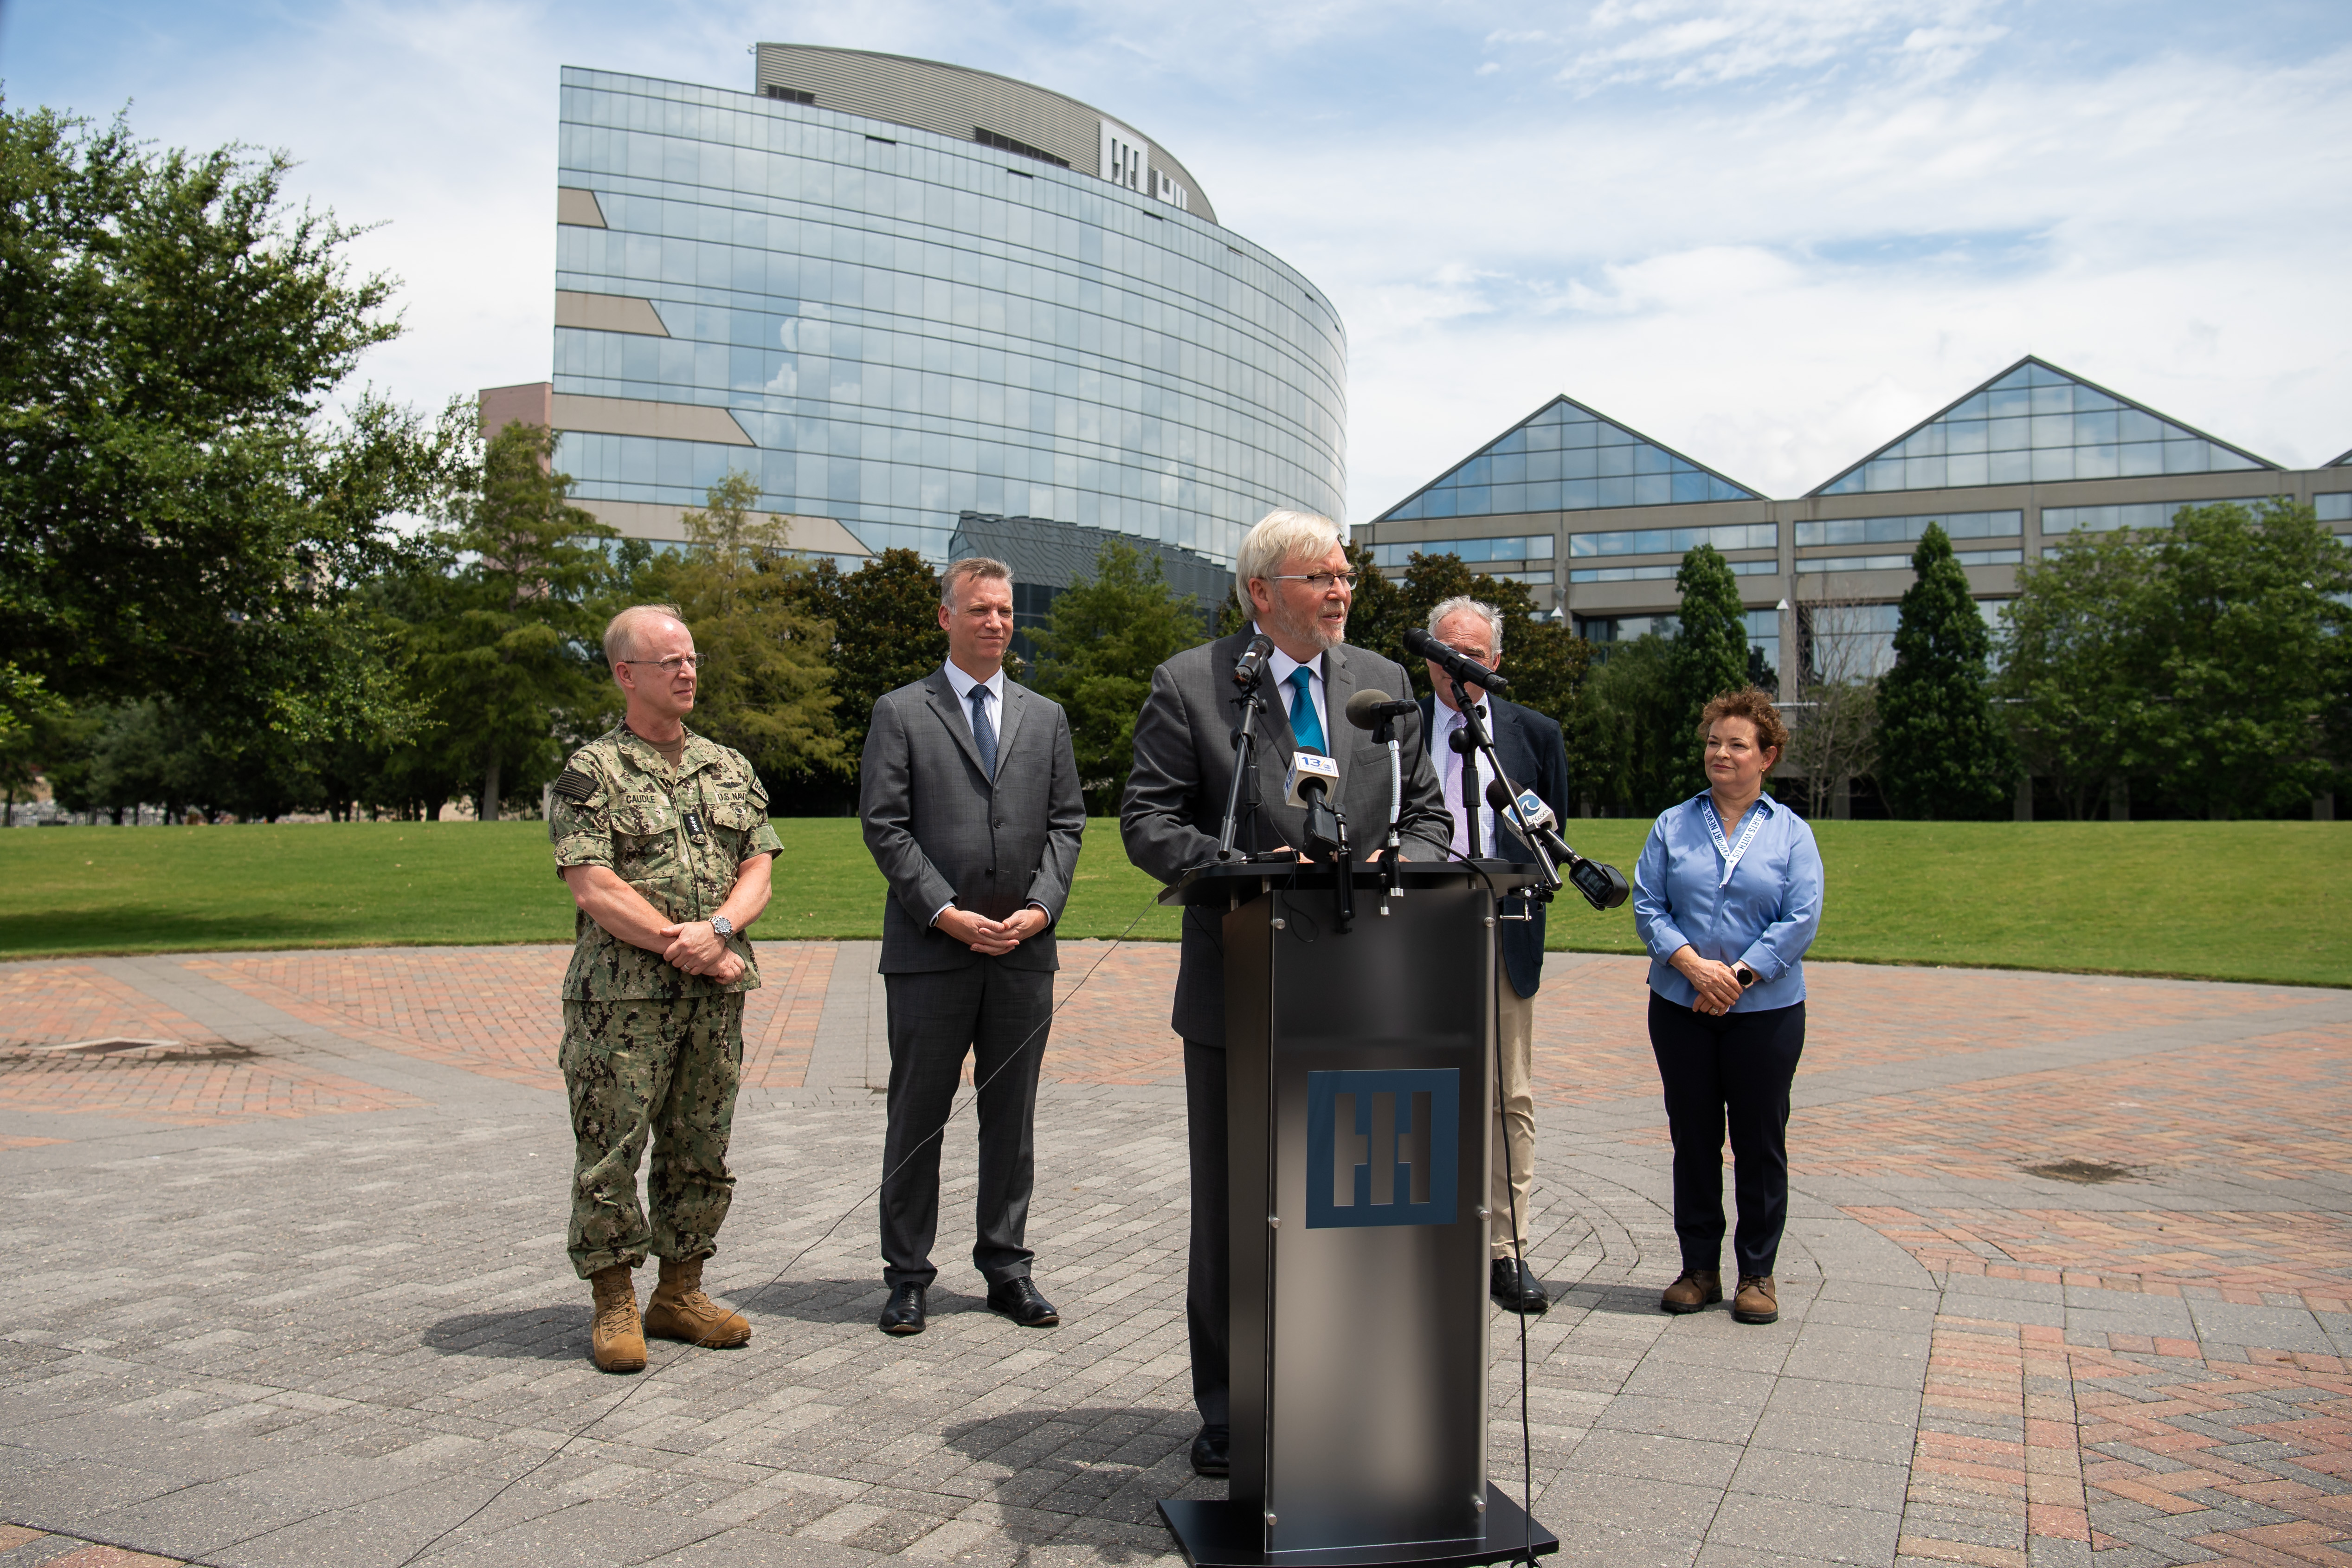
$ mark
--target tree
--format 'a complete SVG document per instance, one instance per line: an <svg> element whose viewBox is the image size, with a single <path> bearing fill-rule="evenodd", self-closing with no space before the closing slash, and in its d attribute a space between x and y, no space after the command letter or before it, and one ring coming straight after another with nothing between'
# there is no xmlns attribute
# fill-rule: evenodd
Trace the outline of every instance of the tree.
<svg viewBox="0 0 2352 1568"><path fill-rule="evenodd" d="M2008 814L2017 771L2009 735L1994 716L1988 693L1989 631L1941 524L1929 522L1912 557L1916 580L1901 599L1893 667L1878 684L1877 780L1888 805L1898 817L1982 821Z"/></svg>
<svg viewBox="0 0 2352 1568"><path fill-rule="evenodd" d="M570 501L571 478L551 469L554 437L548 428L515 423L475 448L479 457L445 506L447 525L432 537L436 554L416 584L417 616L407 635L418 704L434 726L424 744L439 749L443 772L478 780L477 817L494 821L508 793L535 789L561 763L560 721L595 703L603 662L594 643L601 626L591 603L608 575L604 543L617 532Z"/></svg>
<svg viewBox="0 0 2352 1568"><path fill-rule="evenodd" d="M1656 741L1676 758L1676 795L1688 795L1707 787L1703 748L1696 729L1706 704L1725 691L1743 689L1750 683L1750 661L1745 614L1737 582L1727 562L1711 544L1699 544L1686 552L1675 575L1681 601L1671 665L1678 728Z"/></svg>
<svg viewBox="0 0 2352 1568"><path fill-rule="evenodd" d="M828 557L796 575L792 587L803 614L834 627L829 660L837 703L831 716L842 746L837 763L771 780L772 804L787 797L803 813L845 812L855 808L856 770L875 703L881 696L938 670L947 658L946 635L938 623L939 575L914 550L888 549L846 574Z"/></svg>
<svg viewBox="0 0 2352 1568"><path fill-rule="evenodd" d="M788 523L772 515L752 513L760 490L751 475L731 470L706 490L706 508L682 516L690 549L663 574L707 664L700 668L694 724L697 731L742 752L763 775L790 775L835 767L844 755L832 713L838 702L828 657L835 637L832 623L808 613L803 584L809 567L789 553Z"/></svg>
<svg viewBox="0 0 2352 1568"><path fill-rule="evenodd" d="M1816 594L1797 606L1801 639L1799 700L1790 714L1790 736L1783 762L1806 781L1808 816L1828 815L1842 821L1849 816L1852 780L1871 774L1876 764L1877 675L1874 666L1874 643L1861 602L1829 593L1827 575L1815 577Z"/></svg>
<svg viewBox="0 0 2352 1568"><path fill-rule="evenodd" d="M2167 700L2149 705L2141 722L2140 744L2158 782L2185 806L2213 817L2270 814L2300 806L2326 787L2342 761L2340 724L2352 667L2347 635L2351 628L2352 557L2317 521L2311 509L2274 501L2253 512L2231 503L2181 509L2152 544L2156 582L2147 629L2157 689Z"/></svg>
<svg viewBox="0 0 2352 1568"><path fill-rule="evenodd" d="M2003 663L1993 689L2004 701L2016 743L2030 773L2048 779L2070 819L2083 819L2129 772L2140 718L2148 704L2148 654L2144 631L2150 618L2156 562L2144 537L2128 529L2073 539L2019 568L2017 595L2002 611L2006 634Z"/></svg>
<svg viewBox="0 0 2352 1568"><path fill-rule="evenodd" d="M1565 726L1572 772L1603 811L1650 816L1683 798L1677 728L1684 710L1676 680L1674 643L1654 632L1609 647L1606 661L1595 665L1572 726Z"/></svg>
<svg viewBox="0 0 2352 1568"><path fill-rule="evenodd" d="M352 587L400 552L387 519L425 506L443 477L439 447L416 417L368 397L331 421L324 402L368 348L395 335L386 279L352 278L345 255L357 232L321 214L288 212L281 196L289 159L232 147L200 155L149 151L118 121L103 131L50 110L0 110L0 665L76 700L169 696L205 712L221 742L270 730L298 744L393 719L397 699L372 626L348 614Z"/></svg>
<svg viewBox="0 0 2352 1568"><path fill-rule="evenodd" d="M1112 815L1132 768L1132 731L1158 666L1173 654L1204 641L1206 628L1192 595L1177 595L1167 584L1160 558L1113 539L1102 544L1093 574L1076 579L1055 599L1045 626L1029 633L1040 654L1034 684L1044 694L1063 704L1069 717L1078 775L1094 815Z"/></svg>
<svg viewBox="0 0 2352 1568"><path fill-rule="evenodd" d="M1445 599L1463 595L1495 607L1503 617L1502 672L1511 682L1507 697L1567 724L1574 710L1591 655L1591 646L1539 614L1525 583L1474 573L1453 552L1427 556L1416 552L1411 556L1397 595L1400 623L1385 651L1404 663L1417 696L1430 694L1425 662L1405 655L1399 643L1404 626L1426 627L1429 615Z"/></svg>

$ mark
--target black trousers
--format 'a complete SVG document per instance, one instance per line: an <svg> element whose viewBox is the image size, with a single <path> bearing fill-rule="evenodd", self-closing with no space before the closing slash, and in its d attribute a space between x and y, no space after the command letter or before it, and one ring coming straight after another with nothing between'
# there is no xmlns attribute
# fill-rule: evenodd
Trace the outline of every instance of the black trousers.
<svg viewBox="0 0 2352 1568"><path fill-rule="evenodd" d="M1185 1039L1184 1056L1191 1191L1191 1224L1187 1286L1187 1321L1196 1405L1203 1426L1224 1428L1230 1426L1230 1342L1231 1242L1227 1119L1227 1058L1224 1050Z"/></svg>
<svg viewBox="0 0 2352 1568"><path fill-rule="evenodd" d="M1648 1028L1662 1080L1673 1145L1675 1220L1684 1269L1719 1270L1726 1220L1722 1201L1721 1151L1727 1130L1735 1162L1735 1184L1738 1218L1733 1247L1739 1275L1771 1275L1786 1221L1788 1176L1785 1134L1790 1113L1790 1089L1803 1046L1805 1005L1714 1016L1669 1002L1653 991L1649 999Z"/></svg>
<svg viewBox="0 0 2352 1568"><path fill-rule="evenodd" d="M1054 973L986 962L953 970L886 974L890 1069L879 1219L885 1280L894 1289L904 1282L928 1287L938 1274L929 1257L937 1228L941 1131L952 1106L968 1049L979 1092L975 1267L991 1287L1030 1275L1033 1253L1024 1243L1034 1180L1034 1110L1052 1005Z"/></svg>

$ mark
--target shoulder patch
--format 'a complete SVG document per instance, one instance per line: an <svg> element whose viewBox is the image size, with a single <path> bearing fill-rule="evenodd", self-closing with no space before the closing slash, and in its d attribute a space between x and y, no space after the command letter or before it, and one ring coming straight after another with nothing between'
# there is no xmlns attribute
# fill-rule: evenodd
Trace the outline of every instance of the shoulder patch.
<svg viewBox="0 0 2352 1568"><path fill-rule="evenodd" d="M555 793L575 801L584 801L596 792L599 782L593 775L568 763L552 785Z"/></svg>

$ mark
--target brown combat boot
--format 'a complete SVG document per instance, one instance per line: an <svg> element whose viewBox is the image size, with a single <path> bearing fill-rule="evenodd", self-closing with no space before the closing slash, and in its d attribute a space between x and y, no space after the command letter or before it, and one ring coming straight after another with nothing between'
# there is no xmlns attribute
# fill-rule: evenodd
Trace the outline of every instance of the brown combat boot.
<svg viewBox="0 0 2352 1568"><path fill-rule="evenodd" d="M734 1348L747 1344L751 1330L747 1319L716 1302L701 1290L702 1258L684 1260L660 1259L658 1284L648 1300L644 1320L645 1333L712 1348Z"/></svg>
<svg viewBox="0 0 2352 1568"><path fill-rule="evenodd" d="M635 1297L632 1272L625 1265L615 1264L589 1276L594 1297L594 1313L592 1330L592 1357L599 1369L607 1373L637 1373L646 1366L646 1352Z"/></svg>
<svg viewBox="0 0 2352 1568"><path fill-rule="evenodd" d="M1671 1314L1685 1314L1698 1311L1707 1305L1721 1301L1723 1298L1720 1272L1714 1269L1685 1269L1663 1293L1660 1305L1663 1310Z"/></svg>
<svg viewBox="0 0 2352 1568"><path fill-rule="evenodd" d="M1779 1316L1776 1286L1772 1276L1741 1276L1734 1300L1732 1315L1739 1322L1758 1325L1774 1323Z"/></svg>

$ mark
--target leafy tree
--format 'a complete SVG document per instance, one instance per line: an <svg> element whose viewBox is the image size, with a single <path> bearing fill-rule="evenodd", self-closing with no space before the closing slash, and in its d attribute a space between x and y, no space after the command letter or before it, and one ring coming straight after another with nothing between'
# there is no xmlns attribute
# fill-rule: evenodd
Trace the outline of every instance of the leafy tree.
<svg viewBox="0 0 2352 1568"><path fill-rule="evenodd" d="M810 613L804 582L810 567L789 552L788 523L770 514L752 512L760 489L751 474L731 470L707 489L705 508L683 515L690 548L663 563L654 574L679 607L708 664L700 668L693 728L742 752L763 775L791 775L836 767L845 754L833 713L838 702L829 657L835 631L829 620Z"/></svg>
<svg viewBox="0 0 2352 1568"><path fill-rule="evenodd" d="M535 790L561 764L560 721L597 701L602 665L594 642L602 625L592 604L609 573L603 543L617 532L569 501L572 480L551 468L555 438L549 428L515 423L473 448L479 456L446 505L446 525L433 535L434 554L413 582L414 608L406 639L415 701L432 725L422 743L439 756L415 764L478 782L476 810L480 820L495 820L507 794Z"/></svg>
<svg viewBox="0 0 2352 1568"><path fill-rule="evenodd" d="M1503 674L1512 682L1507 697L1566 724L1570 721L1591 656L1591 646L1538 613L1526 584L1473 572L1454 554L1426 555L1416 552L1411 556L1398 594L1399 622L1386 650L1406 666L1417 696L1431 694L1425 662L1405 654L1399 640L1405 626L1425 627L1432 610L1447 598L1463 595L1494 606L1503 617Z"/></svg>
<svg viewBox="0 0 2352 1568"><path fill-rule="evenodd" d="M1930 521L1913 556L1915 581L1901 600L1893 668L1879 680L1876 780L1888 804L1899 817L1982 821L2007 814L2017 771L2009 735L1993 713L1987 690L1990 636L1942 526Z"/></svg>
<svg viewBox="0 0 2352 1568"><path fill-rule="evenodd" d="M1370 548L1351 542L1347 547L1349 564L1358 574L1347 629L1347 639L1349 644L1410 665L1411 661L1402 647L1402 637L1407 626L1423 624L1414 615L1401 587L1373 564Z"/></svg>
<svg viewBox="0 0 2352 1568"><path fill-rule="evenodd" d="M1676 704L1673 729L1654 741L1675 759L1675 795L1686 795L1706 787L1702 744L1696 734L1697 721L1706 703L1724 692L1750 684L1750 654L1743 605L1730 564L1712 545L1699 544L1686 552L1675 575L1681 601L1670 666Z"/></svg>
<svg viewBox="0 0 2352 1568"><path fill-rule="evenodd" d="M874 703L884 694L921 679L943 666L947 657L947 637L938 624L939 576L914 550L887 550L847 574L827 557L796 577L793 588L803 615L832 626L833 689L839 700L832 715L843 747L837 776L853 775L862 752Z"/></svg>
<svg viewBox="0 0 2352 1568"><path fill-rule="evenodd" d="M2181 509L2151 545L2157 581L2147 627L2155 689L2168 700L2148 705L2139 722L2139 748L2159 784L2191 809L2216 817L2293 810L2326 788L2340 763L2346 691L2351 689L2352 556L2318 523L2311 508L2272 502L2256 511L2231 503Z"/></svg>
<svg viewBox="0 0 2352 1568"><path fill-rule="evenodd" d="M386 279L352 278L345 255L356 232L319 213L289 213L281 195L289 160L232 147L203 154L151 152L119 121L104 130L48 110L0 110L0 665L76 700L169 696L204 710L221 742L269 730L297 743L397 720L397 700L373 626L348 613L352 587L399 552L388 518L423 508L444 476L439 444L415 416L367 397L333 421L323 405L365 350L395 335Z"/></svg>
<svg viewBox="0 0 2352 1568"><path fill-rule="evenodd" d="M2003 663L1993 688L2003 700L2022 760L2032 773L2048 779L2070 819L2082 819L2129 769L2137 724L2147 700L2146 628L2155 585L2155 562L2144 538L2128 529L2073 539L2018 570L2018 595L2002 611L2006 633Z"/></svg>
<svg viewBox="0 0 2352 1568"><path fill-rule="evenodd" d="M1571 766L1580 784L1603 810L1644 816L1664 809L1685 794L1680 787L1680 749L1672 743L1683 711L1676 680L1674 644L1665 637L1651 633L1611 647L1607 659L1594 668L1572 727L1566 727Z"/></svg>
<svg viewBox="0 0 2352 1568"><path fill-rule="evenodd" d="M1041 653L1034 683L1041 691L1064 705L1069 717L1079 778L1094 814L1110 815L1132 769L1132 737L1136 719L1149 692L1153 670L1166 658L1205 639L1202 611L1191 595L1177 595L1167 583L1160 557L1111 539L1098 552L1094 574L1078 578L1055 598L1045 626L1029 634Z"/></svg>

